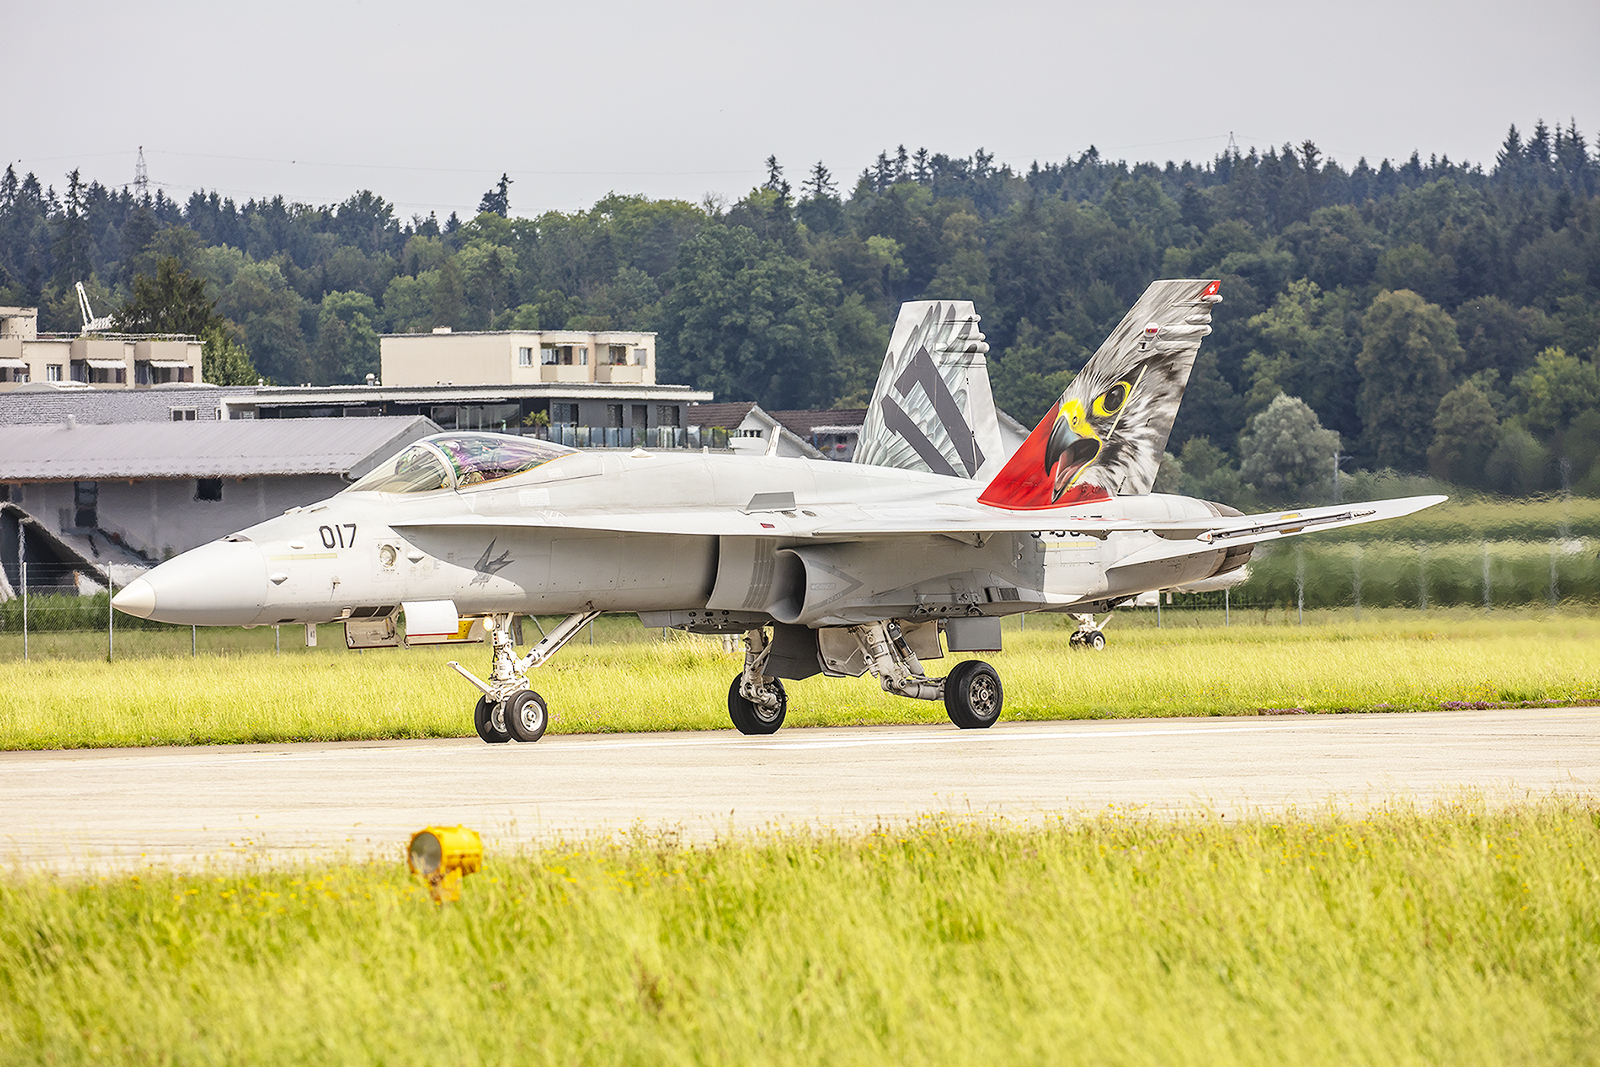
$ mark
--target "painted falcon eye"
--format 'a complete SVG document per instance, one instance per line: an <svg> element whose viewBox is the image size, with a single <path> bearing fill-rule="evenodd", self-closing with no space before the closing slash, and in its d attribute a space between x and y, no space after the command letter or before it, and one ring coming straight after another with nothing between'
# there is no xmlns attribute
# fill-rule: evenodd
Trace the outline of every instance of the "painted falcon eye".
<svg viewBox="0 0 1600 1067"><path fill-rule="evenodd" d="M1131 390L1131 383L1125 379L1113 385L1093 401L1092 408L1094 415L1101 417L1110 417L1118 414L1126 402Z"/></svg>

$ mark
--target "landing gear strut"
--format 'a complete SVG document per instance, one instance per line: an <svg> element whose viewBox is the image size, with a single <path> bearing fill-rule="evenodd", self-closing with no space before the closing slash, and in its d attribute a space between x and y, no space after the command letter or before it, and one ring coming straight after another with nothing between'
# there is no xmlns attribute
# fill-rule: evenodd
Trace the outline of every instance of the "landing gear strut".
<svg viewBox="0 0 1600 1067"><path fill-rule="evenodd" d="M745 666L741 674L735 677L730 687L728 698L730 718L740 733L748 735L767 735L776 732L782 725L786 715L787 699L781 680L763 673L772 648L763 629L755 629L747 632Z"/></svg>
<svg viewBox="0 0 1600 1067"><path fill-rule="evenodd" d="M961 729L985 729L997 721L1003 706L1003 691L998 674L993 667L982 661L968 661L958 664L947 678L928 678L896 621L891 620L851 628L866 658L869 669L877 676L884 691L915 699L943 700L951 722Z"/></svg>
<svg viewBox="0 0 1600 1067"><path fill-rule="evenodd" d="M591 611L569 615L523 657L516 656L511 614L500 614L489 617L488 628L493 648L492 665L488 681L481 680L457 662L452 661L448 664L482 692L474 714L474 724L480 739L495 745L511 740L534 742L542 737L548 725L548 709L542 697L531 689L525 672L544 663L600 613Z"/></svg>

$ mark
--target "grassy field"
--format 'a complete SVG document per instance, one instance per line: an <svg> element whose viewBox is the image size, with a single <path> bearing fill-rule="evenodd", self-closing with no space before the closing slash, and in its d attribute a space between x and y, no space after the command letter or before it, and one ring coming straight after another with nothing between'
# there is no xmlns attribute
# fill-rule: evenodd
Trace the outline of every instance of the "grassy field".
<svg viewBox="0 0 1600 1067"><path fill-rule="evenodd" d="M779 834L691 848L648 835L491 858L457 904L436 907L397 863L219 874L154 872L85 882L16 873L0 877L0 1063L355 1063L833 1064L1023 1062L1122 1064L1589 1064L1600 1062L1600 811L1589 802L1555 800L1491 814L1472 807L1224 823L1204 816L1168 822L1114 815L1027 831L933 819L856 838Z"/></svg>
<svg viewBox="0 0 1600 1067"><path fill-rule="evenodd" d="M987 656L1003 675L1008 719L1248 714L1264 710L1436 709L1446 702L1571 702L1600 700L1600 618L1591 612L1427 612L1307 613L1307 626L1295 626L1292 611L1234 611L1232 627L1223 628L1219 613L1166 611L1159 630L1152 612L1119 612L1108 630L1111 646L1101 654L1070 649L1061 617L1034 616L1021 633L1010 623L1004 652ZM321 648L206 655L145 655L112 662L44 655L8 665L0 697L0 749L469 735L475 692L444 665L453 656L482 672L487 646L352 652L330 647ZM621 618L608 621L595 645L576 640L532 679L550 705L555 733L727 728L726 691L742 660L714 638L661 637ZM946 721L942 705L886 696L870 678L789 682L791 726ZM933 673L947 673L952 658L929 664ZM163 635L133 633L128 643Z"/></svg>

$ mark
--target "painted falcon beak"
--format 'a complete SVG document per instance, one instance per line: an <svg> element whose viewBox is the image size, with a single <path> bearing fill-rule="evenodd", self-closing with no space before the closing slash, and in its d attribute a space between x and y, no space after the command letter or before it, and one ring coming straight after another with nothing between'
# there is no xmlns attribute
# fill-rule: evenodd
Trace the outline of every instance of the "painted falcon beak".
<svg viewBox="0 0 1600 1067"><path fill-rule="evenodd" d="M1047 443L1046 458L1046 469L1054 474L1053 499L1058 499L1076 480L1080 472L1099 456L1103 443L1085 418L1080 401L1073 399L1063 404Z"/></svg>

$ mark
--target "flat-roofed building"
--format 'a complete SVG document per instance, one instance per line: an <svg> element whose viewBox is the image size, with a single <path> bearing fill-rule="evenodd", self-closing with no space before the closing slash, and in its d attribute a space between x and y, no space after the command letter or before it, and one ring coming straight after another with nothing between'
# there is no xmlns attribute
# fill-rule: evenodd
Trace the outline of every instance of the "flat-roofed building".
<svg viewBox="0 0 1600 1067"><path fill-rule="evenodd" d="M80 335L38 334L36 307L0 307L0 393L31 383L75 382L96 389L124 389L183 383L198 383L201 379L202 343L194 336L99 333Z"/></svg>
<svg viewBox="0 0 1600 1067"><path fill-rule="evenodd" d="M623 385L654 385L656 380L656 334L643 332L523 331L486 331L456 332L440 329L428 334L385 334L380 339L381 381L389 386L484 385L529 385L543 383L605 383Z"/></svg>

